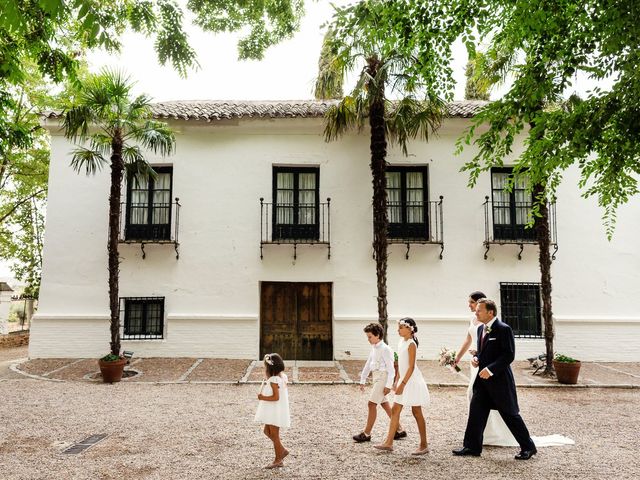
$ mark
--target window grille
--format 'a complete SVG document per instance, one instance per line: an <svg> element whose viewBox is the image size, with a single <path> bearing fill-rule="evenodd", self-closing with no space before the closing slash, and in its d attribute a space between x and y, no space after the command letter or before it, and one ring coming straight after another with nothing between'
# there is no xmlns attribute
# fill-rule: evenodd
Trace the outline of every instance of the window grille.
<svg viewBox="0 0 640 480"><path fill-rule="evenodd" d="M121 335L124 340L155 339L162 339L164 330L164 297L121 297L120 302Z"/></svg>
<svg viewBox="0 0 640 480"><path fill-rule="evenodd" d="M540 283L504 282L500 282L501 312L500 319L512 327L515 337L532 338L538 338L542 336L541 302Z"/></svg>

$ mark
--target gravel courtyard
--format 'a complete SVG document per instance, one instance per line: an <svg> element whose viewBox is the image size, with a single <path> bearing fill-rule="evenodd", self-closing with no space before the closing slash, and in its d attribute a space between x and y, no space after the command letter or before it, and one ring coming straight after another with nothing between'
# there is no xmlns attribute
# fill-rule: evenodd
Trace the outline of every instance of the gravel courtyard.
<svg viewBox="0 0 640 480"><path fill-rule="evenodd" d="M374 451L370 444L354 444L350 437L361 429L364 421L366 396L354 385L293 385L290 390L293 426L282 438L291 453L284 468L274 471L261 468L271 461L271 444L252 421L256 403L257 385L163 384L51 382L6 376L0 380L0 397L5 411L0 426L0 479L23 479L297 479L444 479L477 478L532 479L630 479L639 477L640 390L592 388L520 389L521 410L533 435L560 433L575 439L576 446L542 448L533 461L515 462L515 448L486 448L481 458L454 458L450 449L460 446L466 419L465 388L431 388L432 405L426 416L431 452L423 458L412 458L409 454L417 445L417 430L409 415L402 413L410 437L396 443L396 451L390 454ZM109 435L102 441L79 455L62 455L61 450L91 435L104 433ZM381 415L374 431L374 440L380 440L388 421Z"/></svg>

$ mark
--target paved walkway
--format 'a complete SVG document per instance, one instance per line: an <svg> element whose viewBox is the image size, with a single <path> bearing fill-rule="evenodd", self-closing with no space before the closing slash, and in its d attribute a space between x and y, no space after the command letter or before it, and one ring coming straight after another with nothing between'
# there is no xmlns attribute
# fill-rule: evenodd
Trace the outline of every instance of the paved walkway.
<svg viewBox="0 0 640 480"><path fill-rule="evenodd" d="M141 383L241 384L250 383L260 383L264 375L262 363L258 361L199 358L134 358L127 368L132 376L123 379L124 382ZM42 359L26 360L26 347L0 350L0 378L31 378L50 381L101 382L96 359ZM286 373L293 384L356 384L365 361L349 360L324 362L297 361L287 362ZM587 387L640 388L640 363L583 362L578 384L570 388ZM419 361L418 364L429 384L433 386L467 386L469 370L466 364L461 372L455 373L438 365L437 361ZM513 363L513 369L517 385L521 387L561 387L557 381L534 374L527 361Z"/></svg>

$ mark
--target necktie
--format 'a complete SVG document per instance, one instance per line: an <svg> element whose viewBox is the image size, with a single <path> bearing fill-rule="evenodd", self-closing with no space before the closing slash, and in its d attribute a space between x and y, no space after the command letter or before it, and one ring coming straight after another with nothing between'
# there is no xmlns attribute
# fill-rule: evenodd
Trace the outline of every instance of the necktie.
<svg viewBox="0 0 640 480"><path fill-rule="evenodd" d="M487 326L485 325L483 329L483 335L481 341L481 349L483 349L487 338L488 336L487 330Z"/></svg>

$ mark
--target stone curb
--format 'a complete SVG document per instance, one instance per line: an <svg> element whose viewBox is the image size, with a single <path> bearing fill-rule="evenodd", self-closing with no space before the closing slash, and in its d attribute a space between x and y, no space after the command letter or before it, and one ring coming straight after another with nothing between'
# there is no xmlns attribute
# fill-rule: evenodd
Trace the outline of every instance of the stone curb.
<svg viewBox="0 0 640 480"><path fill-rule="evenodd" d="M640 385L628 384L583 384L571 385L559 384L517 384L517 388L532 389L548 388L551 389L563 388L570 389L640 389ZM262 382L251 380L243 380L244 378L240 380L222 381L192 381L186 380L164 381L128 381L124 378L122 382L131 383L153 385L187 385L191 384L196 385L257 385ZM29 359L21 359L10 364L10 369L14 372L35 380L41 380L51 382L63 383L76 382L97 383L97 380L91 379L75 380L66 380L54 379L28 373L21 371L18 367L20 364L25 362ZM291 382L292 385L354 385L354 382L342 381L303 381ZM462 388L467 388L468 384L456 383L431 383L427 382L428 387L435 388L449 388L453 387ZM3 379L4 382L12 379Z"/></svg>
<svg viewBox="0 0 640 480"><path fill-rule="evenodd" d="M132 381L134 378L121 380L128 383L159 385L171 385L175 384L186 385L190 384L213 385L257 385L262 382L255 380L247 380L251 372L258 362L254 361L249 365L245 374L240 380L216 380L208 381L186 380L187 375L182 375L179 380L160 381ZM640 385L632 384L609 384L605 383L572 385L556 383L524 383L515 385L520 389L555 389L559 388L574 389L640 389ZM49 378L45 376L67 367L60 368L42 375L29 374L21 370L18 366L30 359L23 358L13 361L9 366L10 370L23 376L36 380L61 383L78 382L97 383L100 379L85 378L96 373L91 373L79 380L65 380ZM317 380L319 381L307 380L292 380L291 385L352 385L357 384L348 378L337 381ZM469 384L448 382L432 383L427 382L428 387L435 388L467 388ZM338 369L342 376L347 374L339 363ZM145 373L136 370L141 377ZM137 359L131 366L141 360ZM2 379L1 382L12 379Z"/></svg>
<svg viewBox="0 0 640 480"><path fill-rule="evenodd" d="M24 372L18 368L19 365L29 360L28 358L23 358L15 361L9 365L10 370L14 372L33 379L47 381L51 382L64 383L63 380L48 378L43 376L31 374Z"/></svg>

